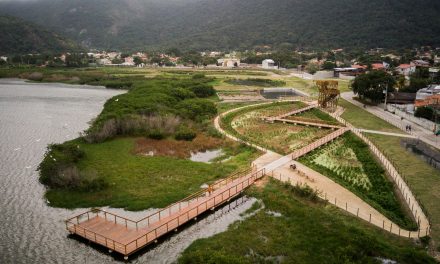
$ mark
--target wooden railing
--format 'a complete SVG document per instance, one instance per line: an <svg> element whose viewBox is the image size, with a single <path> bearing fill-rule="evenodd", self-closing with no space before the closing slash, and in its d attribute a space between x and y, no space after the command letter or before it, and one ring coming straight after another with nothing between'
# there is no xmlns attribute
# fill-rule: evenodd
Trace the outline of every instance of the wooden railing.
<svg viewBox="0 0 440 264"><path fill-rule="evenodd" d="M343 127L328 135L298 150L294 151L291 155L292 160L298 159L300 157L329 142L338 137L342 135L349 130L348 128L344 127Z"/></svg>
<svg viewBox="0 0 440 264"><path fill-rule="evenodd" d="M91 217L95 217L100 216L108 220L113 218L115 224L124 224L127 228L129 227L138 229L142 227L141 223L146 223L147 227L150 223L152 218L157 216L158 217L157 221L161 219L168 211L168 215L172 213L173 207L179 208L179 210L183 208L182 204L186 203L188 205L189 201L197 200L205 195L209 188L201 190L185 198L162 209L137 221L126 218L106 211L101 209L96 208L67 219L66 222L74 224L76 219L76 225L84 221L88 221ZM230 182L236 179L244 176L252 172L256 168L254 167L233 174L226 178L220 180L210 185L211 190L215 190L222 186L226 185ZM84 217L87 216L87 219Z"/></svg>
<svg viewBox="0 0 440 264"><path fill-rule="evenodd" d="M258 179L265 175L265 169L253 173L248 177L243 177L244 179L238 182L226 190L209 198L209 199L203 201L194 208L187 211L183 214L179 214L169 219L164 223L143 235L125 244L125 254L131 253L144 246L154 241L161 236L171 231L176 230L176 228L194 218L210 209L214 208L237 195L252 184Z"/></svg>
<svg viewBox="0 0 440 264"><path fill-rule="evenodd" d="M237 181L237 182L227 189L222 192L207 199L205 198L210 196L211 192L206 189L198 192L189 196L184 199L140 220L136 221L110 213L100 209L93 209L70 218L66 222L66 227L68 231L78 234L91 241L105 246L110 249L126 255L154 241L159 237L165 234L204 212L215 207L237 195L265 174L265 169L257 171L255 167L245 171L234 174L211 185L210 191L214 192L222 187ZM93 217L102 217L107 220L114 219L115 224L125 224L126 228L136 228L137 231L141 228L139 223L146 222L147 224L144 229L147 233L125 244L116 241L106 236L97 233L80 225L80 223L91 219ZM149 226L153 227L155 223L158 223L167 217L171 217L166 222L149 230ZM174 212L170 209L178 204L180 209ZM189 209L190 205L196 204L195 208ZM180 206L186 201L186 206ZM177 214L180 210L184 214ZM153 221L153 216L158 219ZM162 212L168 212L166 216ZM173 213L177 215L172 217Z"/></svg>
<svg viewBox="0 0 440 264"><path fill-rule="evenodd" d="M315 191L317 196L321 199L346 211L388 232L398 235L402 237L415 238L415 237L419 238L430 234L430 227L428 226L421 228L416 231L411 231L403 229L396 224L389 220L384 217L379 217L372 211L362 210L359 205L355 205L346 200L344 200L339 197L331 195L326 192L316 189ZM271 176L276 179L282 182L288 183L292 185L308 185L307 183L298 180L288 175L283 175L279 173L274 173L272 172ZM303 176L307 179L312 179L303 172ZM420 218L417 222L420 227Z"/></svg>

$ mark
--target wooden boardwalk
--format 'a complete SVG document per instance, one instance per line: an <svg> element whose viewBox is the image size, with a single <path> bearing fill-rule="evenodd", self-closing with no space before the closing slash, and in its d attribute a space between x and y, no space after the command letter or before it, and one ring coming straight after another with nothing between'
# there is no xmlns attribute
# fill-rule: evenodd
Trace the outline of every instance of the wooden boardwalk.
<svg viewBox="0 0 440 264"><path fill-rule="evenodd" d="M151 215L137 221L122 217L100 209L91 210L66 220L66 228L71 234L75 234L97 244L99 244L113 251L120 253L127 259L129 255L154 242L162 236L177 229L184 224L209 210L211 210L235 197L251 185L258 179L264 176L265 169L257 171L254 169L236 174L212 184L209 188L198 192Z"/></svg>
<svg viewBox="0 0 440 264"><path fill-rule="evenodd" d="M267 117L266 120L270 121L274 121L278 119L282 119L286 117L298 114L315 108L318 106L316 105L310 105L308 106L300 109L296 109L292 111L286 113L273 117Z"/></svg>
<svg viewBox="0 0 440 264"><path fill-rule="evenodd" d="M335 125L317 122L312 122L299 120L287 119L274 119L274 121L285 123L288 123L296 125L312 126L322 128L336 129L340 129L342 126Z"/></svg>

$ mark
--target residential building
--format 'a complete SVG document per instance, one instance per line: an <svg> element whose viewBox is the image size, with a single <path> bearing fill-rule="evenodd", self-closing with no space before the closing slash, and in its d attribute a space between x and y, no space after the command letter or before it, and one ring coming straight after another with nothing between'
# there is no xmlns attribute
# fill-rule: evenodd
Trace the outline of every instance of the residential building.
<svg viewBox="0 0 440 264"><path fill-rule="evenodd" d="M218 65L222 67L232 68L241 66L240 65L240 60L235 58L226 58L222 59L218 59Z"/></svg>
<svg viewBox="0 0 440 264"><path fill-rule="evenodd" d="M429 74L430 78L433 78L437 76L440 71L440 68L435 68L431 67L430 69L429 67Z"/></svg>
<svg viewBox="0 0 440 264"><path fill-rule="evenodd" d="M389 66L387 63L383 62L381 63L375 63L371 64L372 71L373 70L381 70L385 71Z"/></svg>
<svg viewBox="0 0 440 264"><path fill-rule="evenodd" d="M431 96L440 94L440 85L429 85L428 87L418 90L416 94L416 101L419 100L424 100L429 97Z"/></svg>
<svg viewBox="0 0 440 264"><path fill-rule="evenodd" d="M262 61L262 68L265 69L274 69L278 67L275 64L274 60L270 59L266 59Z"/></svg>
<svg viewBox="0 0 440 264"><path fill-rule="evenodd" d="M417 67L413 64L401 64L397 67L396 68L396 72L397 72L402 75L406 76L410 76L411 74L415 72L416 68Z"/></svg>
<svg viewBox="0 0 440 264"><path fill-rule="evenodd" d="M414 65L417 67L430 67L430 63L426 61L422 60L415 60L410 63Z"/></svg>

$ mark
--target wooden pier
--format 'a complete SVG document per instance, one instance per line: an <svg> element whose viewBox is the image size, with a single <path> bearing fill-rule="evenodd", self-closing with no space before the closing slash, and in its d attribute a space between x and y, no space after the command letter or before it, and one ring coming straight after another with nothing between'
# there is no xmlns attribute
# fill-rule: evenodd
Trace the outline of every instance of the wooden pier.
<svg viewBox="0 0 440 264"><path fill-rule="evenodd" d="M157 239L170 232L176 231L179 227L209 210L211 210L237 196L265 174L265 169L257 171L254 169L235 174L211 185L207 188L142 219L136 221L99 209L91 210L66 220L66 228L71 234L75 234L95 243L121 254L127 259L129 255L152 243L157 242Z"/></svg>

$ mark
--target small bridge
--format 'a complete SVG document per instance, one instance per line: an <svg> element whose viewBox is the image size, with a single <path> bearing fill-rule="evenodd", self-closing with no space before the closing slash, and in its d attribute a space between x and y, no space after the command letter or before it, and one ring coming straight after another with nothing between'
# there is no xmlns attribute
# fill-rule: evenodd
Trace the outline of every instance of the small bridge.
<svg viewBox="0 0 440 264"><path fill-rule="evenodd" d="M227 178L223 179L196 193L155 213L144 218L136 221L99 209L94 209L78 215L66 220L66 228L71 234L75 234L84 238L90 241L108 248L110 252L114 251L124 255L124 259L128 259L128 256L152 243L157 242L157 239L172 231L176 231L181 226L209 210L213 210L218 206L228 201L237 196L265 174L265 169L258 170L254 169L235 174Z"/></svg>

